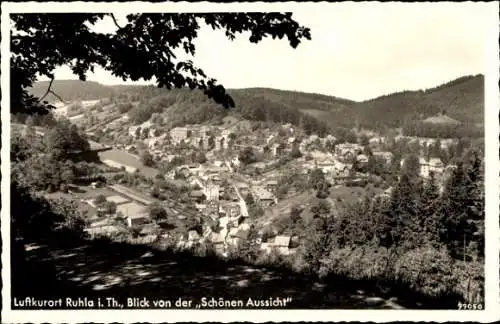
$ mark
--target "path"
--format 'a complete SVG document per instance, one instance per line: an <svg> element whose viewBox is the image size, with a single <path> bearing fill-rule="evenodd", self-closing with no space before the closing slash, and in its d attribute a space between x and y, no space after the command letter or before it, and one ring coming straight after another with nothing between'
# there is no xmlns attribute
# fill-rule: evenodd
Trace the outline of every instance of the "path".
<svg viewBox="0 0 500 324"><path fill-rule="evenodd" d="M173 255L166 252L148 250L147 248L126 246L117 243L112 245L84 245L67 248L52 246L44 246L26 251L32 265L23 265L24 269L31 269L36 275L27 274L22 278L13 277L12 284L14 296L56 297L61 296L114 297L119 298L132 297L141 297L171 299L182 297L198 300L203 297L246 298L260 298L279 297L292 299L291 307L298 308L378 309L401 308L394 301L365 293L352 285L339 281L327 286L303 276L287 272L222 261L214 258L195 258L186 254Z"/></svg>

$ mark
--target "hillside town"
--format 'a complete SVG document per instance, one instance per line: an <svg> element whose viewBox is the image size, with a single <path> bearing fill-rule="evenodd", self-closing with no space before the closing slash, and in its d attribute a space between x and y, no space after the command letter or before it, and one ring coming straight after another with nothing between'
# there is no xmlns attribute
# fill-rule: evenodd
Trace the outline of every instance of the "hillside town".
<svg viewBox="0 0 500 324"><path fill-rule="evenodd" d="M69 197L85 205L88 219L86 230L91 237L106 236L138 243L165 241L174 242L178 248L185 249L208 244L220 255L225 255L242 240L246 240L252 230L256 231L256 242L263 253L293 254L301 243L297 232L273 228L272 223L280 218L280 214L289 214L298 203L302 209L311 208L311 201L303 197L308 190L294 183L284 186L284 178L295 174L306 179L318 169L334 192L358 187L364 189L370 183L375 184L373 199L390 196L392 186L385 175L390 173L395 163L394 153L390 150L399 142L416 148L420 176L426 180L432 175L441 189L455 166L452 162L445 163L435 154L429 154L430 146L445 151L458 143L457 139L422 138L397 135L390 139L372 131L353 130L354 137L349 143L338 139L331 133L324 137L307 133L291 124L275 125L271 128L253 130L251 121L226 116L222 125L187 125L166 130L161 121L148 121L138 125L130 125L127 115L117 115L111 104L100 109L104 126L97 131L86 119L92 114L69 116L67 106L60 107L55 111L60 118L67 118L83 129L94 147L102 147L97 154L101 163L108 168L98 180L87 184L85 199L78 199L78 190L68 192ZM118 171L133 175L142 175L149 180L130 185L123 178L117 181ZM167 184L185 190L183 197L165 197ZM188 219L190 226L179 226L176 231L166 230L167 218L169 223L182 223ZM162 209L163 219L150 213L152 205ZM98 102L80 104L88 110L103 106ZM327 197L328 203L335 209L334 193ZM402 168L406 160L401 156L397 164ZM376 165L382 170L374 170Z"/></svg>

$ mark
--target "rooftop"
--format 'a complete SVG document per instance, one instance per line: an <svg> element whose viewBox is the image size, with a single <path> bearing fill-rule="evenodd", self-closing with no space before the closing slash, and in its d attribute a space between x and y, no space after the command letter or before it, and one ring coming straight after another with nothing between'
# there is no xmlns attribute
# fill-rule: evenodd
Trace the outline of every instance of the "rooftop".
<svg viewBox="0 0 500 324"><path fill-rule="evenodd" d="M124 216L134 218L139 218L143 217L147 215L147 211L145 207L134 202L130 202L130 203L121 204L117 206L117 212L121 212Z"/></svg>
<svg viewBox="0 0 500 324"><path fill-rule="evenodd" d="M275 237L274 244L275 246L288 247L290 243L291 237L289 236L285 236L281 235Z"/></svg>
<svg viewBox="0 0 500 324"><path fill-rule="evenodd" d="M274 195L272 193L265 189L259 186L255 186L254 188L253 186L253 191L259 200L267 200L274 199Z"/></svg>

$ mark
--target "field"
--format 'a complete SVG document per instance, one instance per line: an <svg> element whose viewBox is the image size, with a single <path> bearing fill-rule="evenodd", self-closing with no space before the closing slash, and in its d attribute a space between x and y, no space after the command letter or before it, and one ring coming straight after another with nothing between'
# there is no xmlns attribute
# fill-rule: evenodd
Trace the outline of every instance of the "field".
<svg viewBox="0 0 500 324"><path fill-rule="evenodd" d="M106 197L111 196L117 194L115 192L107 188L94 188L86 186L72 186L72 193L64 193L59 191L57 192L45 194L45 197L49 199L55 199L62 198L73 201L77 202L78 206L78 210L85 213L89 216L95 215L96 211L93 207L82 201L92 199L99 195L103 195Z"/></svg>
<svg viewBox="0 0 500 324"><path fill-rule="evenodd" d="M367 191L364 187L353 187L339 186L335 186L330 189L330 198L337 202L352 203L358 199L362 198ZM383 190L378 188L373 188L374 194L379 194L383 192Z"/></svg>
<svg viewBox="0 0 500 324"><path fill-rule="evenodd" d="M100 159L103 160L107 159L115 161L122 164L137 168L140 172L142 174L149 177L153 177L160 172L154 168L146 167L133 155L124 151L115 149L104 151L98 153Z"/></svg>
<svg viewBox="0 0 500 324"><path fill-rule="evenodd" d="M306 219L312 219L312 214L310 210L313 202L316 200L315 193L311 191L303 192L292 197L279 201L278 204L270 208L266 209L265 214L256 222L260 226L271 224L281 217L288 215L292 207L293 206L298 205L303 207L302 216ZM367 191L364 187L357 187L335 186L330 188L330 196L326 199L330 204L333 207L338 204L349 203L355 202L357 200L362 198ZM383 192L383 189L373 188L373 193L378 194Z"/></svg>

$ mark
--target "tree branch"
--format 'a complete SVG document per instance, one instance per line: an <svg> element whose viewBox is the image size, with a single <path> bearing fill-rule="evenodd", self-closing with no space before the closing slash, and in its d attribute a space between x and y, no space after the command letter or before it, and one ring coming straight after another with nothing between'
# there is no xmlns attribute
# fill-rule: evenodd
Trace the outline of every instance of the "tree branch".
<svg viewBox="0 0 500 324"><path fill-rule="evenodd" d="M59 99L62 103L66 103L60 96L53 91L51 90L49 90L49 92Z"/></svg>
<svg viewBox="0 0 500 324"><path fill-rule="evenodd" d="M110 15L116 27L120 29L122 28L117 22L116 18L113 13L110 13Z"/></svg>
<svg viewBox="0 0 500 324"><path fill-rule="evenodd" d="M39 104L51 91L51 87L54 80L53 76L50 81L49 85L45 93L38 101Z"/></svg>

